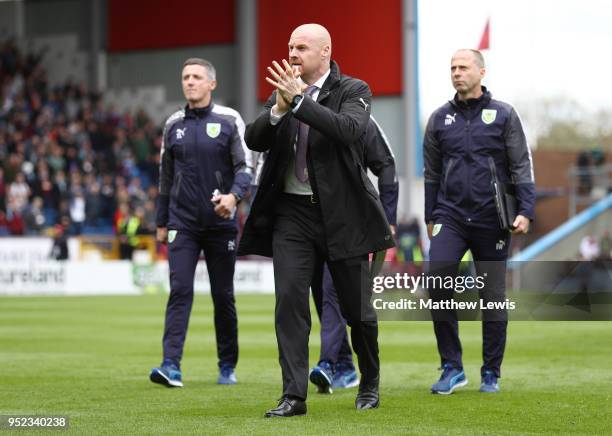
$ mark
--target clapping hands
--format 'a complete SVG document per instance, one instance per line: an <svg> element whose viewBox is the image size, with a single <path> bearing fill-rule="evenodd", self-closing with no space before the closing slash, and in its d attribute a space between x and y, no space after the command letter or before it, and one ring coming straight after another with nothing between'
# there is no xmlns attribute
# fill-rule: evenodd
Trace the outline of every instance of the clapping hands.
<svg viewBox="0 0 612 436"><path fill-rule="evenodd" d="M281 112L285 112L289 110L290 104L296 95L302 95L308 86L300 77L300 73L298 68L292 68L290 64L284 59L282 59L283 67L276 61L272 61L273 67L268 67L267 69L273 79L266 77L265 80L277 89L276 102L277 107Z"/></svg>

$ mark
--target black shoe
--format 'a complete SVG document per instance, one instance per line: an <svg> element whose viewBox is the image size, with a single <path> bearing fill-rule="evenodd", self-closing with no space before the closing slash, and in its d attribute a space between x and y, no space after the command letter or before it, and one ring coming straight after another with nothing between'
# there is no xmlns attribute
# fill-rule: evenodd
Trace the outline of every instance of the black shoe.
<svg viewBox="0 0 612 436"><path fill-rule="evenodd" d="M306 402L302 400L285 396L280 400L279 404L276 408L269 410L265 413L264 417L268 418L275 417L288 417L301 415L305 415L307 411Z"/></svg>
<svg viewBox="0 0 612 436"><path fill-rule="evenodd" d="M361 410L369 409L378 408L379 404L379 386L378 382L374 382L376 383L360 384L358 393L355 401L355 405L356 409Z"/></svg>

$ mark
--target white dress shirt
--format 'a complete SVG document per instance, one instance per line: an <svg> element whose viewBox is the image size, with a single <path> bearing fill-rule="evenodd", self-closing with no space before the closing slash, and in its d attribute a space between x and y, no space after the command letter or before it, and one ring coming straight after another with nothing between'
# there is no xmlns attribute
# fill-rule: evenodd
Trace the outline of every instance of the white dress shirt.
<svg viewBox="0 0 612 436"><path fill-rule="evenodd" d="M294 142L294 152L291 157L290 161L285 174L285 186L284 191L285 193L301 195L312 195L313 192L309 182L310 181L302 182L295 176L295 147L297 140L297 133ZM306 98L311 98L315 101L317 100L321 89L331 70L329 70L313 84L316 88L311 97L306 96L292 109L293 113L298 111L305 97ZM270 111L270 123L275 126L287 112L276 114L274 110L276 106L275 104Z"/></svg>

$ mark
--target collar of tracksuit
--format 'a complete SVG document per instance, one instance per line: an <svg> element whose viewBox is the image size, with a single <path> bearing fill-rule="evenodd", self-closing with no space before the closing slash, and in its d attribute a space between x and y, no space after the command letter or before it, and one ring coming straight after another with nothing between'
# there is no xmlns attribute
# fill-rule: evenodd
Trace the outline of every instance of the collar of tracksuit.
<svg viewBox="0 0 612 436"><path fill-rule="evenodd" d="M189 108L188 104L187 106L186 104L185 111L185 118L202 118L209 114L211 111L214 105L212 101L211 102L208 106L201 108Z"/></svg>
<svg viewBox="0 0 612 436"><path fill-rule="evenodd" d="M459 109L466 111L470 111L474 109L479 108L489 103L492 97L491 93L487 89L485 86L481 86L482 94L480 97L466 100L465 101L459 100L458 93L456 93L453 99L450 103Z"/></svg>

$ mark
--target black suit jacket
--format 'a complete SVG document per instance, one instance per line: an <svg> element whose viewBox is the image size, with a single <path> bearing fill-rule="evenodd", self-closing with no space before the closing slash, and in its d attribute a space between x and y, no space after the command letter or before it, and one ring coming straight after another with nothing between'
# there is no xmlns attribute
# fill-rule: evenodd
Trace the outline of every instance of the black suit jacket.
<svg viewBox="0 0 612 436"><path fill-rule="evenodd" d="M275 93L269 98L258 118L247 127L245 138L248 148L257 151L269 151L261 176L259 188L246 223L237 255L255 254L272 257L272 237L275 205L284 190L284 175L293 153L295 138L295 118L309 125L307 162L309 178L312 188L319 200L322 213L330 260L338 260L386 249L394 245L387 220L375 189L368 177L363 166L363 158L365 151L365 134L370 115L371 92L367 84L360 80L341 75L337 64L332 61L330 75L323 85L316 102L306 96L295 114L291 111L285 115L277 125L270 125L270 109L275 103Z"/></svg>

